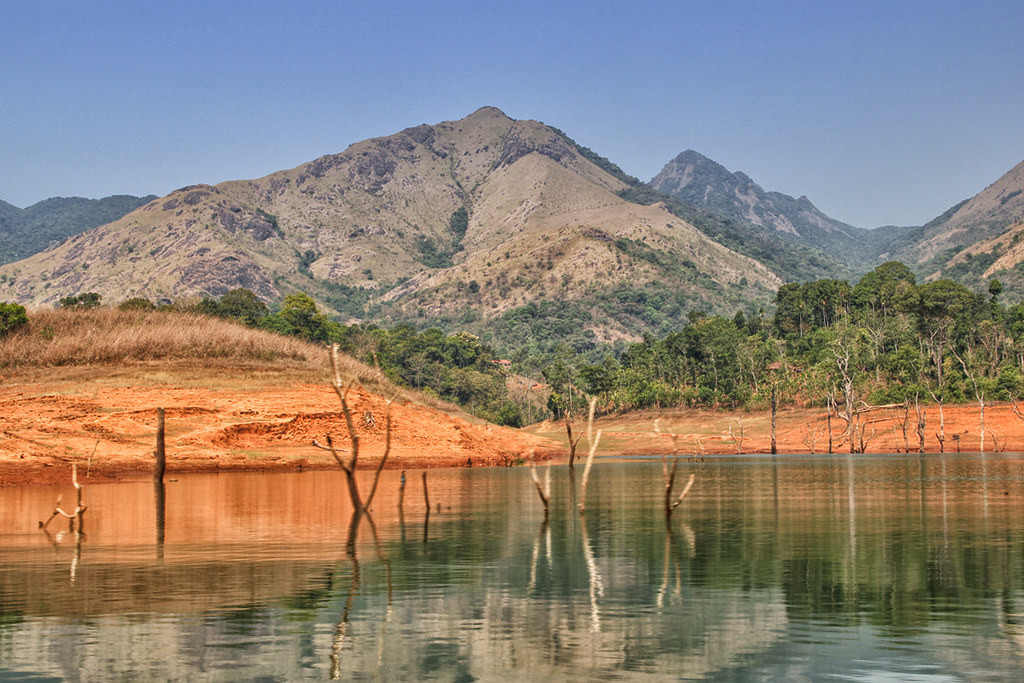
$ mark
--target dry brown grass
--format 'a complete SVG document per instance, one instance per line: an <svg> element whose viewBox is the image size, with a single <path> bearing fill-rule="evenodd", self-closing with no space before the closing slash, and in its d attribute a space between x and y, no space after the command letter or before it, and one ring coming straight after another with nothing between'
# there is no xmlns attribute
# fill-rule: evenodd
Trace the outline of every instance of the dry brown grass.
<svg viewBox="0 0 1024 683"><path fill-rule="evenodd" d="M102 308L86 311L64 310L38 310L30 312L28 325L0 339L0 369L22 376L52 374L47 368L60 368L62 378L83 377L94 374L93 369L107 377L117 373L136 375L130 368L145 365L147 378L178 381L186 374L191 382L223 384L235 375L247 382L269 381L268 374L287 374L290 378L318 382L329 382L329 350L326 346L247 327L227 320L192 313L122 311L115 309ZM375 370L342 353L339 363L343 383L359 385L378 395L407 400L468 418L460 409L441 400L396 386ZM154 365L164 370L167 375L154 376Z"/></svg>
<svg viewBox="0 0 1024 683"><path fill-rule="evenodd" d="M38 311L31 313L28 325L0 340L0 367L50 367L160 360L222 359L253 360L318 360L324 357L323 348L297 340L248 328L225 320L187 313L133 312L110 309L96 309L88 311Z"/></svg>

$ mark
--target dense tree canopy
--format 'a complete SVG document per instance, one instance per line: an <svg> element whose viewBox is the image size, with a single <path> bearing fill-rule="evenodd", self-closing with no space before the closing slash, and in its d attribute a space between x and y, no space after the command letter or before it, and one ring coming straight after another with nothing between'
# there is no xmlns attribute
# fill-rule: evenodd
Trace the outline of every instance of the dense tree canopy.
<svg viewBox="0 0 1024 683"><path fill-rule="evenodd" d="M783 403L826 406L851 423L859 406L903 403L1006 400L1020 395L1024 370L1024 303L1006 307L999 302L1000 284L993 280L983 295L945 278L920 284L903 263L891 262L878 266L855 284L829 279L783 285L776 294L774 312L740 311L730 318L690 309L687 323L657 337L653 332L634 342L600 342L588 327L596 313L575 303L542 301L510 310L488 323L485 339L465 331L421 330L408 323L386 329L371 325L343 325L328 318L307 293L292 293L272 310L246 289L232 290L219 299L202 300L193 309L323 344L336 343L360 360L377 366L396 382L454 402L484 418L512 425L546 416L584 415L588 398L596 398L600 412L679 406L765 408L771 395ZM67 298L71 306L99 304L89 295ZM678 300L647 299L645 305L678 306ZM462 228L466 217L457 211L452 228ZM541 392L521 388L542 385Z"/></svg>

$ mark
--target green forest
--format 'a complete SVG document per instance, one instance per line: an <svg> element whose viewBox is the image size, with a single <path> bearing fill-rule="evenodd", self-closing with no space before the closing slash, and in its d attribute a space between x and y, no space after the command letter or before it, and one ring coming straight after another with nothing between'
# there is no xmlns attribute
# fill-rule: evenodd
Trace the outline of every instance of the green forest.
<svg viewBox="0 0 1024 683"><path fill-rule="evenodd" d="M1001 284L993 279L983 294L946 279L917 284L913 271L900 262L887 262L853 283L833 278L785 285L777 291L773 312L737 313L731 318L690 310L687 324L663 336L646 335L636 343L603 344L588 327L591 315L575 305L550 301L512 309L490 323L486 341L467 331L448 332L402 324L386 329L370 324L344 325L330 319L309 295L298 291L271 308L245 288L221 296L173 304L162 308L200 312L317 343L334 344L365 363L377 366L395 382L454 402L477 416L513 427L545 419L584 414L592 397L600 414L655 408L689 407L763 410L773 405L824 406L854 431L860 410L873 406L903 404L909 410L928 404L1016 401L1024 385L1024 303L1007 307L1000 302ZM87 293L61 300L63 308L101 306L100 297ZM122 301L120 308L157 308L146 299ZM7 305L8 328L13 325L17 307Z"/></svg>

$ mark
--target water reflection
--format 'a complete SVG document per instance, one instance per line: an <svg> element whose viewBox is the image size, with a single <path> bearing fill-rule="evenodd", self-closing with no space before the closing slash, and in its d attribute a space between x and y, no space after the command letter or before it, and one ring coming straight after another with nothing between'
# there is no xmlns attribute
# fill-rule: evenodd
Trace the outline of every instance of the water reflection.
<svg viewBox="0 0 1024 683"><path fill-rule="evenodd" d="M986 680L1014 677L1024 663L1024 528L1024 469L1017 455L735 457L680 464L680 476L698 475L693 491L670 517L665 516L663 472L658 461L595 463L588 486L586 514L579 515L573 469L551 468L551 509L546 515L527 468L431 471L421 499L405 495L400 472L385 472L371 512L358 516L348 507L341 473L195 476L157 488L151 482L87 487L88 534L42 533L36 527L59 492L51 488L0 489L0 676L199 678L600 678L819 679L826 676Z"/></svg>

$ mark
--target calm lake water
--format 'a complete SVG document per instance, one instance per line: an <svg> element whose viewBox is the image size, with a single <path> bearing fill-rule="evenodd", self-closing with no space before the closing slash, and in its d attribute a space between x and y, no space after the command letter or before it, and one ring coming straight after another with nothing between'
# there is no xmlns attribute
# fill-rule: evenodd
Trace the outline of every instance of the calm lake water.
<svg viewBox="0 0 1024 683"><path fill-rule="evenodd" d="M692 471L698 478L691 493L666 524L661 459L596 462L590 476L584 516L575 509L583 471L550 467L552 507L547 521L528 468L428 471L429 515L425 506L421 473L409 471L401 507L398 472L385 472L372 513L353 526L342 475L337 473L184 475L166 485L162 530L158 524L153 484L85 485L85 534L68 533L66 521L53 520L47 534L36 527L52 510L58 493L73 502L72 487L0 489L0 679L63 680L628 680L637 679L906 681L1018 680L1024 668L1024 463L1020 455L715 457L701 463L680 462L677 491Z"/></svg>

